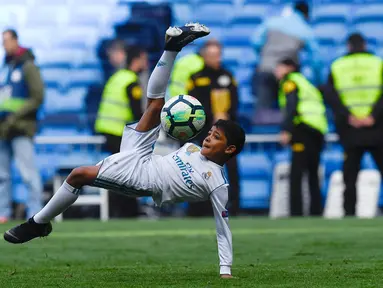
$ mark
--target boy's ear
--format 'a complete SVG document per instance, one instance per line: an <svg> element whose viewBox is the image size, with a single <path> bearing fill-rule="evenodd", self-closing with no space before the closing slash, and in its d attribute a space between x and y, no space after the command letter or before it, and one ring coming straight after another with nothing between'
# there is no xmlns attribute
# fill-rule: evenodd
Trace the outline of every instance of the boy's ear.
<svg viewBox="0 0 383 288"><path fill-rule="evenodd" d="M225 154L230 154L230 155L234 153L235 153L235 152L237 149L235 145L232 145L228 146L225 150Z"/></svg>

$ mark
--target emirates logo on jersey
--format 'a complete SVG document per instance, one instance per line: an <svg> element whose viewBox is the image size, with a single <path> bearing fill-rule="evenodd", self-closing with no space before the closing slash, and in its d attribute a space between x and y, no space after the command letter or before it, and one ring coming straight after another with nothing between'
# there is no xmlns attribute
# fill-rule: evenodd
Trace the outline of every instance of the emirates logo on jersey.
<svg viewBox="0 0 383 288"><path fill-rule="evenodd" d="M195 173L194 172L190 164L188 163L185 164L180 157L176 154L172 156L173 160L174 160L181 172L181 176L185 184L189 189L193 189L196 187L192 179L191 174L191 173Z"/></svg>

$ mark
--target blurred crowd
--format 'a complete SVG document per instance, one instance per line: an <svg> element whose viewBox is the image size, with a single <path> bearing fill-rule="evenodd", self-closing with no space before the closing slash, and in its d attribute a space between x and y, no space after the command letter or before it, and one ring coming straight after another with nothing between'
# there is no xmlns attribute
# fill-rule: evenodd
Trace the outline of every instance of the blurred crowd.
<svg viewBox="0 0 383 288"><path fill-rule="evenodd" d="M320 58L319 46L310 23L310 7L306 2L298 1L280 15L267 19L249 37L256 53L261 56L252 78L252 93L255 100L254 123L277 123L281 125L280 144L291 147L292 155L290 177L290 211L293 216L302 216L302 177L307 171L311 196L310 215L322 215L322 203L318 173L320 155L328 128L328 111L332 111L335 125L346 154L343 171L345 187L344 198L344 208L347 215L355 215L356 191L356 181L362 155L367 151L371 152L379 169L383 174L382 102L383 68L381 59L367 51L365 37L359 33L350 34L346 44L348 53L335 60L329 69L328 82L321 81L321 70L323 63ZM0 133L0 222L5 222L12 216L10 206L10 160L14 159L29 190L27 213L29 218L42 207L42 186L34 161L34 151L32 138L36 133L37 113L43 99L44 87L38 67L34 63L33 52L19 45L17 31L7 30L2 33L6 56L1 74ZM124 124L141 118L145 104L145 94L150 65L151 51L141 45L133 45L121 39L116 39L108 42L105 49L107 60L104 64L105 84L101 87L90 87L87 99L89 110L93 117L94 133L105 136L104 152L118 153ZM211 38L193 53L180 57L176 62L168 92L169 97L181 94L191 94L205 106L208 127L220 118L238 120L239 87L232 71L225 68L222 61L223 45L219 40ZM137 217L140 213L137 201L109 192L111 217ZM240 212L240 185L237 160L233 159L226 167L231 189L230 213L237 216ZM205 216L212 213L209 203L189 204L187 214L191 216ZM300 72L300 54L302 50L306 51L314 76L310 81ZM204 129L193 141L200 145L208 131Z"/></svg>

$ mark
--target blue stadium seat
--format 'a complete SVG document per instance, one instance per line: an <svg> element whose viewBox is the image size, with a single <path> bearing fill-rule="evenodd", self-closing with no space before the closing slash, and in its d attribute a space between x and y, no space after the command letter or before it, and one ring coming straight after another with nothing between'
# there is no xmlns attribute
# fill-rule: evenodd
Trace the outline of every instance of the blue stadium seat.
<svg viewBox="0 0 383 288"><path fill-rule="evenodd" d="M344 23L320 22L314 25L314 32L315 36L319 39L330 39L335 42L339 42L343 43L344 40L347 34L347 28L345 24Z"/></svg>
<svg viewBox="0 0 383 288"><path fill-rule="evenodd" d="M239 103L242 105L248 106L250 105L254 105L255 99L256 98L252 95L251 88L251 87L247 85L244 85L239 88Z"/></svg>
<svg viewBox="0 0 383 288"><path fill-rule="evenodd" d="M356 11L354 17L354 21L355 23L364 22L374 21L374 19L376 19L382 21L383 9L383 5L381 4L365 4L367 5L359 6L359 7Z"/></svg>
<svg viewBox="0 0 383 288"><path fill-rule="evenodd" d="M268 14L271 6L269 5L262 5L256 4L254 5L247 5L243 6L239 9L236 11L235 16L232 21L233 26L234 25L240 25L242 24L246 25L251 24L253 25L260 24L263 20Z"/></svg>
<svg viewBox="0 0 383 288"><path fill-rule="evenodd" d="M290 162L291 160L291 150L289 149L283 149L282 151L278 151L274 153L273 158L273 165L274 165L281 162Z"/></svg>
<svg viewBox="0 0 383 288"><path fill-rule="evenodd" d="M84 68L86 69L72 69L70 73L70 84L73 86L86 86L97 83L101 83L102 82L102 78L101 71L98 69Z"/></svg>
<svg viewBox="0 0 383 288"><path fill-rule="evenodd" d="M211 32L207 37L203 38L204 39L200 41L200 43L204 42L212 38L222 40L225 36L227 32L227 30L223 25L219 26L209 25Z"/></svg>
<svg viewBox="0 0 383 288"><path fill-rule="evenodd" d="M85 111L85 97L87 92L87 88L83 88L79 87L80 88L73 88L69 90L65 93L61 93L60 90L54 89L47 89L44 104L44 111L49 114L50 113L55 113L63 111L67 112L69 111L78 112Z"/></svg>
<svg viewBox="0 0 383 288"><path fill-rule="evenodd" d="M244 50L240 47L235 47L225 46L223 52L223 60L225 63L234 64L234 63L238 65L243 56L242 51Z"/></svg>
<svg viewBox="0 0 383 288"><path fill-rule="evenodd" d="M268 4L272 3L268 0L244 0L243 3L244 5L253 4Z"/></svg>
<svg viewBox="0 0 383 288"><path fill-rule="evenodd" d="M27 47L31 47L34 49L50 49L51 45L51 43L54 31L49 27L46 27L42 28L26 28L22 29L19 31L20 37L19 36L21 45L23 45Z"/></svg>
<svg viewBox="0 0 383 288"><path fill-rule="evenodd" d="M44 49L36 50L35 52L38 65L42 68L65 68L69 69L70 67L75 65L84 59L83 56L87 56L89 54L84 52L87 50L79 49L75 49L68 48L64 49L58 49L48 50Z"/></svg>
<svg viewBox="0 0 383 288"><path fill-rule="evenodd" d="M129 19L131 15L131 11L125 6L116 6L112 11L108 20L109 21L109 25L111 26L125 22Z"/></svg>
<svg viewBox="0 0 383 288"><path fill-rule="evenodd" d="M81 61L76 62L76 67L83 68L98 69L100 70L101 61L96 52L97 51L92 50L88 51L82 55Z"/></svg>
<svg viewBox="0 0 383 288"><path fill-rule="evenodd" d="M99 5L103 5L111 7L112 6L117 5L118 1L119 0L81 0L74 3L79 4L86 6ZM137 2L136 0L135 2Z"/></svg>
<svg viewBox="0 0 383 288"><path fill-rule="evenodd" d="M23 4L17 4L17 0L16 3L11 0L11 3L5 3L1 2L1 7L2 13L8 13L9 17L11 18L13 23L17 23L18 28L19 27L24 27L26 23L27 19L27 8L28 7ZM10 0L4 0L8 2ZM10 25L11 23L7 24ZM9 27L10 26L6 27L9 28Z"/></svg>
<svg viewBox="0 0 383 288"><path fill-rule="evenodd" d="M17 203L23 203L23 204L27 203L28 197L28 190L24 183L20 182L13 182L12 189L12 200Z"/></svg>
<svg viewBox="0 0 383 288"><path fill-rule="evenodd" d="M266 179L271 176L272 172L272 166L271 162L266 153L243 153L238 156L239 166L239 171L242 179L247 179L262 178L262 177Z"/></svg>
<svg viewBox="0 0 383 288"><path fill-rule="evenodd" d="M371 154L369 153L365 153L363 156L361 163L361 169L377 169L376 163L375 162Z"/></svg>
<svg viewBox="0 0 383 288"><path fill-rule="evenodd" d="M342 149L339 147L334 146L330 149L327 149L322 152L321 158L321 162L322 164L325 168L325 176L328 177L335 171L338 170L342 170L342 167L344 156Z"/></svg>
<svg viewBox="0 0 383 288"><path fill-rule="evenodd" d="M106 24L108 19L109 14L111 11L111 6L105 5L106 4L98 5L85 5L81 2L77 5L71 11L69 19L69 23L74 26L78 25L81 26L87 26L100 27Z"/></svg>
<svg viewBox="0 0 383 288"><path fill-rule="evenodd" d="M257 25L233 25L228 28L225 34L225 36L223 40L224 45L236 46L243 46L247 47L250 46L251 39L252 35L256 32Z"/></svg>
<svg viewBox="0 0 383 288"><path fill-rule="evenodd" d="M301 67L301 73L311 82L315 82L315 77L314 72L312 68L313 67L306 65L308 66L305 66Z"/></svg>
<svg viewBox="0 0 383 288"><path fill-rule="evenodd" d="M68 6L70 4L71 0L54 0L56 1L48 0L35 0L33 1L35 8L50 6Z"/></svg>
<svg viewBox="0 0 383 288"><path fill-rule="evenodd" d="M38 9L31 9L28 11L27 22L29 27L52 27L61 25L65 23L68 11L66 6L51 6L45 7L43 6Z"/></svg>
<svg viewBox="0 0 383 288"><path fill-rule="evenodd" d="M354 29L356 31L361 33L366 37L371 39L375 39L379 42L383 42L383 32L382 34L383 28L383 20L380 21L372 22L359 22L355 24Z"/></svg>
<svg viewBox="0 0 383 288"><path fill-rule="evenodd" d="M45 83L45 84L50 85L54 87L64 87L68 84L69 80L70 73L68 72L71 70L66 69L48 68L44 68L46 69L41 69L42 78Z"/></svg>
<svg viewBox="0 0 383 288"><path fill-rule="evenodd" d="M242 67L244 66L240 67L234 72L234 75L237 81L240 85L245 85L250 83L251 81L252 76L254 72L254 68L252 67Z"/></svg>
<svg viewBox="0 0 383 288"><path fill-rule="evenodd" d="M193 12L192 6L188 3L175 3L172 5L173 15L173 16L175 20L175 24L178 25L183 25L188 22L192 22L193 15L192 11Z"/></svg>
<svg viewBox="0 0 383 288"><path fill-rule="evenodd" d="M11 15L12 14L7 11L2 9L0 9L0 27L2 31L7 27L13 27L17 26L17 19Z"/></svg>
<svg viewBox="0 0 383 288"><path fill-rule="evenodd" d="M325 65L329 65L337 56L339 56L337 53L339 47L340 48L344 48L346 47L345 43L341 43L338 47L337 45L338 43L334 41L334 40L330 38L330 39L321 38L320 40L319 38L320 52L320 57L323 62L324 60Z"/></svg>
<svg viewBox="0 0 383 288"><path fill-rule="evenodd" d="M81 26L68 26L62 30L59 38L55 39L53 38L54 47L69 48L78 48L87 49L95 47L97 42L100 31L97 27Z"/></svg>
<svg viewBox="0 0 383 288"><path fill-rule="evenodd" d="M203 23L207 25L223 25L229 22L234 15L233 10L231 5L223 4L206 4L204 1L204 4L198 5L198 8L194 12L193 18L195 22L196 21Z"/></svg>
<svg viewBox="0 0 383 288"><path fill-rule="evenodd" d="M243 51L242 63L247 66L253 67L254 68L257 64L259 60L259 58L255 51L252 47L244 47L242 51Z"/></svg>
<svg viewBox="0 0 383 288"><path fill-rule="evenodd" d="M327 21L332 20L336 22L343 22L345 23L349 21L352 10L352 5L346 4L324 4L320 5L314 6L312 19L315 22Z"/></svg>
<svg viewBox="0 0 383 288"><path fill-rule="evenodd" d="M267 209L269 206L269 202L271 190L270 180L269 182L267 179L263 179L259 180L241 180L240 183L241 188L240 203L240 207L243 209Z"/></svg>

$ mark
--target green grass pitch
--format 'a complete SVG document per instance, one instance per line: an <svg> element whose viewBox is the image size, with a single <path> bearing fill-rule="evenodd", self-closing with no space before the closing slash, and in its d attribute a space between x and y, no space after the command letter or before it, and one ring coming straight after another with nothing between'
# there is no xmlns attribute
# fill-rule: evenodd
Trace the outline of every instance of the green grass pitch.
<svg viewBox="0 0 383 288"><path fill-rule="evenodd" d="M53 234L46 239L39 239L23 245L12 245L0 240L0 287L103 287L292 287L332 287L383 287L383 219L365 220L347 219L343 220L301 219L269 220L264 218L241 218L230 220L233 236L234 254L233 279L219 279L218 274L218 260L214 220L166 219L158 221L112 221L108 223L102 223L98 221L68 221L54 225ZM16 223L0 226L4 230Z"/></svg>

